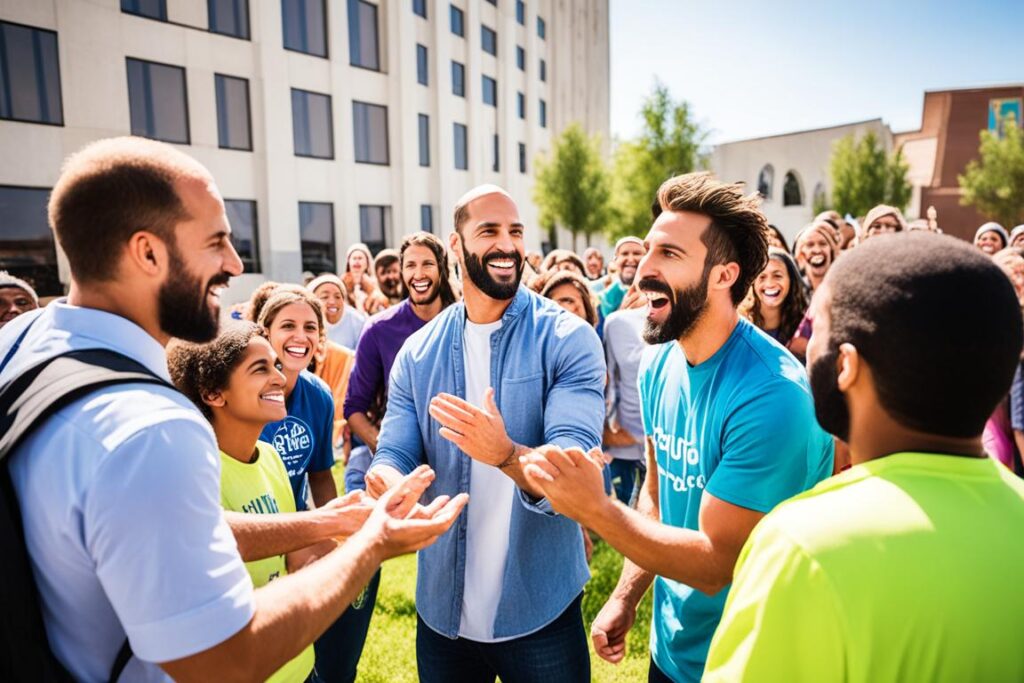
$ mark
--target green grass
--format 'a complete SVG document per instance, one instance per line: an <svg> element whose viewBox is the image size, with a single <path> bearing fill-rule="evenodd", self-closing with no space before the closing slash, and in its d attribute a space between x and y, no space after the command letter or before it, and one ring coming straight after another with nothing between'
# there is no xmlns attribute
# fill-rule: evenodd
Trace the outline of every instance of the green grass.
<svg viewBox="0 0 1024 683"><path fill-rule="evenodd" d="M416 683L415 643L416 617L414 600L416 576L416 556L404 556L384 564L375 612L359 667L358 683ZM592 680L599 683L646 680L648 665L648 637L651 614L650 592L640 605L636 624L628 636L626 659L617 665L611 665L591 652ZM591 623L617 582L623 558L605 543L597 541L591 565L592 578L586 586L583 607L585 625L588 631Z"/></svg>

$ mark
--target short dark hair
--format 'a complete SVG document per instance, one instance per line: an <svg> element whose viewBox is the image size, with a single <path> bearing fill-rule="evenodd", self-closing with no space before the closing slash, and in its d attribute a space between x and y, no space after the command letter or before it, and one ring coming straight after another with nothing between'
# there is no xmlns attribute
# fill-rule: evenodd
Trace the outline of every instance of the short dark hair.
<svg viewBox="0 0 1024 683"><path fill-rule="evenodd" d="M373 262L374 274L378 270L390 267L393 264L399 262L400 258L399 252L393 249L383 249L378 253Z"/></svg>
<svg viewBox="0 0 1024 683"><path fill-rule="evenodd" d="M236 321L225 326L221 332L213 341L203 344L197 344L175 339L167 347L167 365L172 381L182 394L192 401L208 420L212 418L212 409L203 401L203 396L224 389L229 382L230 376L241 360L252 338L260 335L260 329L256 324L246 321Z"/></svg>
<svg viewBox="0 0 1024 683"><path fill-rule="evenodd" d="M426 247L432 251L436 259L441 280L440 285L440 297L442 301L442 309L446 308L457 300L451 283L452 273L450 267L447 250L441 239L430 233L420 231L406 236L400 245L399 254L400 263L404 265L404 257L408 248L414 246Z"/></svg>
<svg viewBox="0 0 1024 683"><path fill-rule="evenodd" d="M845 342L854 345L871 369L881 406L901 425L926 433L959 438L977 438L996 406L1008 393L1024 345L1024 323L1012 284L991 259L969 244L952 237L923 231L874 237L838 259L824 279L831 291L829 347L832 351Z"/></svg>
<svg viewBox="0 0 1024 683"><path fill-rule="evenodd" d="M48 207L49 222L67 258L73 278L82 283L109 281L114 278L124 245L137 231L148 230L176 249L175 226L189 217L174 185L181 179L210 177L208 173L199 163L167 144L141 138L123 137L94 142L68 158L50 196Z"/></svg>
<svg viewBox="0 0 1024 683"><path fill-rule="evenodd" d="M743 196L743 185L718 181L709 172L698 172L676 176L664 182L658 190L658 202L663 211L686 211L708 216L711 225L701 234L701 240L707 249L705 273L714 265L736 262L740 268L740 274L730 291L733 304L738 305L745 297L754 279L764 268L767 262L768 247L766 238L767 220L759 208L760 201L758 193Z"/></svg>

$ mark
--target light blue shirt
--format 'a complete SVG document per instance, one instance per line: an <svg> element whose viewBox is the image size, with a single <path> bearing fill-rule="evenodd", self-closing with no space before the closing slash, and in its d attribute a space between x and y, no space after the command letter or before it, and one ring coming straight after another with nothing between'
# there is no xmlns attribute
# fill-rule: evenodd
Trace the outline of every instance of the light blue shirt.
<svg viewBox="0 0 1024 683"><path fill-rule="evenodd" d="M337 324L327 328L327 335L328 339L351 350L356 349L364 327L368 319L366 315L346 303L342 316Z"/></svg>
<svg viewBox="0 0 1024 683"><path fill-rule="evenodd" d="M550 443L563 447L577 446L587 450L599 446L604 416L603 391L605 368L601 345L593 329L586 322L521 286L501 319L501 327L491 334L490 382L510 439L528 447ZM487 498L473 498L470 458L438 433L441 425L428 415L429 400L443 391L465 398L466 378L464 354L465 305L453 304L407 340L397 356L390 378L388 403L374 461L407 473L425 461L436 471L436 478L423 500L469 491L471 505L489 505ZM534 501L517 488L517 503L512 505L506 565L493 630L494 640L523 636L540 629L558 617L579 594L589 577L578 523L554 513L548 500ZM452 639L458 635L465 587L468 514L461 514L454 526L433 545L419 552L416 607L424 622L435 631Z"/></svg>
<svg viewBox="0 0 1024 683"><path fill-rule="evenodd" d="M639 382L645 434L654 444L658 474L660 518L664 524L697 530L703 492L734 505L765 513L784 500L810 488L831 474L833 463L833 441L818 425L804 369L787 350L742 318L726 342L710 359L691 367L678 343L671 342L647 349L642 360ZM721 618L728 587L711 597L682 583L659 577L655 578L651 651L658 668L675 681L700 681L712 636Z"/></svg>
<svg viewBox="0 0 1024 683"><path fill-rule="evenodd" d="M605 320L603 337L609 378L606 392L609 420L613 415L617 419L619 426L629 432L636 441L636 445L608 448L608 452L612 457L625 460L643 460L645 456L643 444L643 427L638 386L638 374L642 356L647 346L641 335L646 315L646 308L615 311Z"/></svg>
<svg viewBox="0 0 1024 683"><path fill-rule="evenodd" d="M96 391L56 412L11 455L11 474L20 504L28 550L40 594L46 630L55 655L78 681L106 681L127 632L134 655L120 681L170 680L154 663L175 660L209 648L237 633L254 616L253 587L220 506L220 462L214 434L206 420L184 396L165 386L126 384ZM42 361L71 350L105 348L126 354L169 382L164 349L142 329L123 317L55 301L46 308L20 316L0 330L0 360L28 324L34 321L16 354L0 375L0 386Z"/></svg>

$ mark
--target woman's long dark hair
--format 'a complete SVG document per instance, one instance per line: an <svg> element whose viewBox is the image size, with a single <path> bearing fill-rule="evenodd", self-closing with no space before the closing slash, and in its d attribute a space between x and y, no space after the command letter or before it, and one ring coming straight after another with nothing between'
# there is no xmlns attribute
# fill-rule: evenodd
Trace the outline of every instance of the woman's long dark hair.
<svg viewBox="0 0 1024 683"><path fill-rule="evenodd" d="M805 315L809 305L809 299L804 281L794 260L787 252L772 247L769 251L769 260L774 259L783 263L790 281L789 291L780 308L780 321L778 337L781 343L786 344L793 337ZM753 300L749 313L750 320L760 328L764 330L764 318L761 312L761 302L757 294L753 292Z"/></svg>

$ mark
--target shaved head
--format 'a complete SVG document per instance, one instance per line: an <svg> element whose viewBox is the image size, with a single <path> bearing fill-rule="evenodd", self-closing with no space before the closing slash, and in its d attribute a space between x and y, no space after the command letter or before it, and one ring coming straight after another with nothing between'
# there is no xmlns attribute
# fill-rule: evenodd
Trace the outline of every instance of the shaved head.
<svg viewBox="0 0 1024 683"><path fill-rule="evenodd" d="M461 234L462 228L469 216L468 205L479 198L494 194L498 194L506 197L513 202L511 195L505 190L499 186L492 184L485 184L474 187L464 194L457 202L454 211L454 229Z"/></svg>

